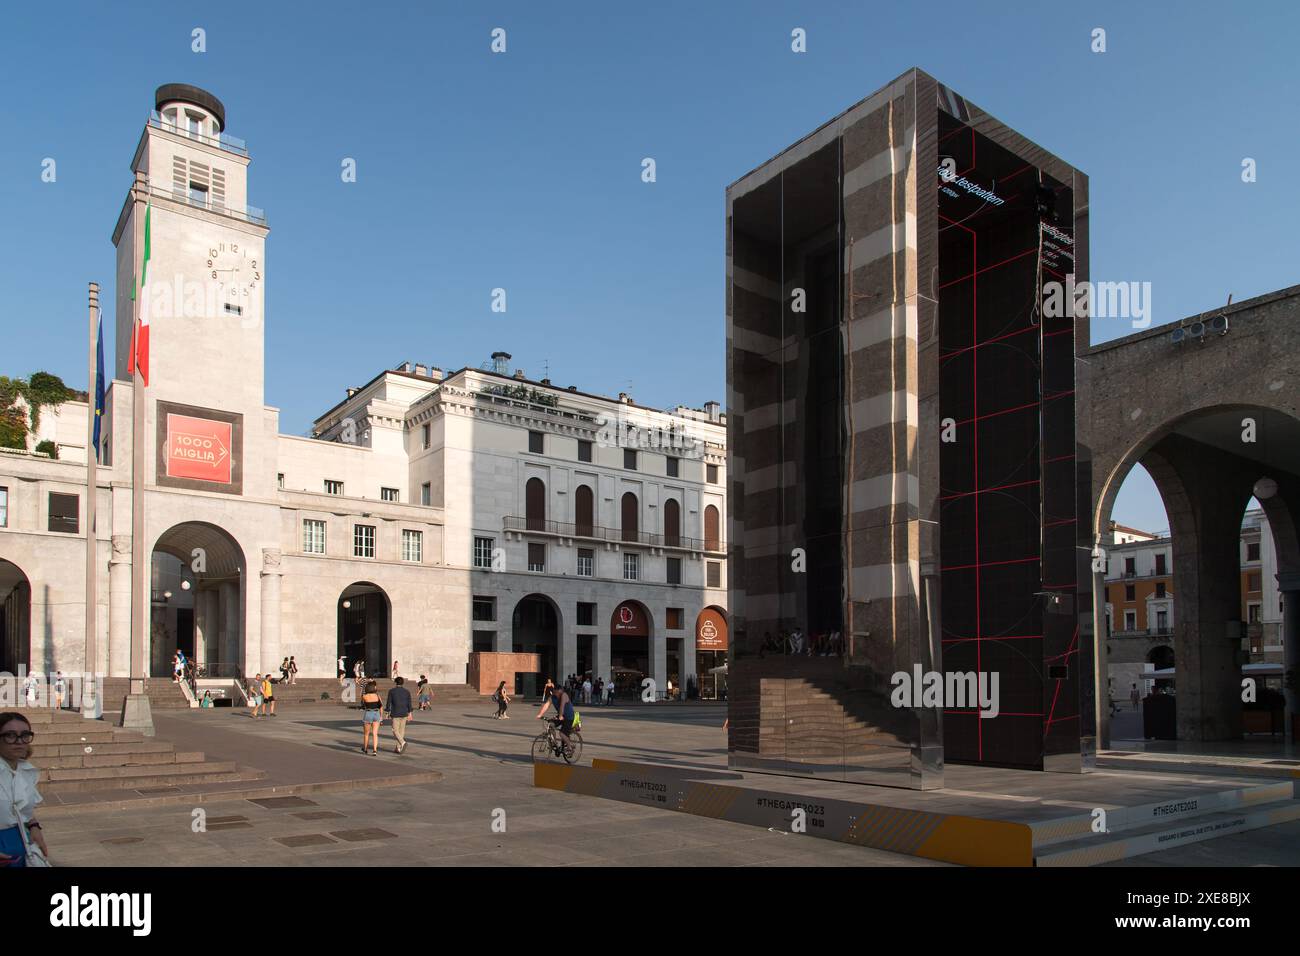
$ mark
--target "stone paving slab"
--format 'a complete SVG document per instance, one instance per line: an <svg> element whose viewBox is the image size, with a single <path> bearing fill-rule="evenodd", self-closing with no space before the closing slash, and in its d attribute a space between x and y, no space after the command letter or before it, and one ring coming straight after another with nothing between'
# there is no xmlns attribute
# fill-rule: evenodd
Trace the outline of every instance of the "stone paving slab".
<svg viewBox="0 0 1300 956"><path fill-rule="evenodd" d="M275 721L228 719L181 730L181 734L211 735L195 748L270 771L279 759L302 776L319 778L346 771L355 780L408 779L405 785L309 793L314 807L263 805L218 794L181 795L182 802L153 806L85 806L49 820L46 829L58 865L217 866L543 866L558 863L582 866L927 866L940 864L892 853L641 806L533 788L530 744L542 725L531 718L538 706L514 705L512 721L494 721L476 706L423 713L409 727L405 754L360 755L360 721L330 705L303 705ZM726 771L722 707L634 706L583 709L587 758L667 762ZM982 768L951 767L946 800L961 804L965 811L1039 812L1079 813L1097 794L1088 789L1078 800L1081 775L994 773ZM1300 826L1287 825L1119 862L1114 865L1300 865ZM1171 774L1107 771L1084 785L1108 793L1137 794L1169 788ZM1241 783L1232 776L1184 774L1180 777L1220 791ZM371 828L394 837L348 844L330 834ZM808 781L764 775L744 776L799 791ZM186 712L163 719L169 724L197 723L209 714ZM192 832L193 809L206 808L208 832ZM221 818L244 817L249 826L224 829L210 825ZM504 811L505 833L492 831L495 810ZM863 799L864 788L840 784L852 797ZM910 791L889 791L909 798L926 795ZM415 774L433 774L437 780L424 782ZM391 749L391 732L382 741Z"/></svg>

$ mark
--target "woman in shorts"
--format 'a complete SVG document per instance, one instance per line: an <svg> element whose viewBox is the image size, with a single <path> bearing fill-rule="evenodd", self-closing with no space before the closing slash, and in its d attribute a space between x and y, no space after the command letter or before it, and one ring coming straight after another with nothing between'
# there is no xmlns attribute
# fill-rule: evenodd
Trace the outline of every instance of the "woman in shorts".
<svg viewBox="0 0 1300 956"><path fill-rule="evenodd" d="M377 691L377 684L373 679L366 683L361 702L363 713L363 753L378 755L379 730L382 719L382 701Z"/></svg>

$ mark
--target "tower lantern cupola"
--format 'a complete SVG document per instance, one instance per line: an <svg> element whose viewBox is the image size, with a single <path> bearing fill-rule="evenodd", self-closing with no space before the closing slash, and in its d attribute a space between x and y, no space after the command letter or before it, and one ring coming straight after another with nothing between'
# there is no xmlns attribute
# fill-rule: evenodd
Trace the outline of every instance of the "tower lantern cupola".
<svg viewBox="0 0 1300 956"><path fill-rule="evenodd" d="M155 96L156 109L164 126L175 128L182 133L216 139L225 128L225 107L217 97L206 90L187 84L166 84L157 88Z"/></svg>

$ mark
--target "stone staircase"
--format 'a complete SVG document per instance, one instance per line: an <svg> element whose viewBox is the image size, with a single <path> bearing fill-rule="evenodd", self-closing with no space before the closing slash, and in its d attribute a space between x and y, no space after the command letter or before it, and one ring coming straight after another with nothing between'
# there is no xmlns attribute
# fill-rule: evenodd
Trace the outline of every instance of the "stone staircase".
<svg viewBox="0 0 1300 956"><path fill-rule="evenodd" d="M177 752L171 743L146 737L114 726L109 719L95 721L87 720L77 712L45 709L25 712L35 735L31 760L40 770L40 790L44 796L89 791L157 790L182 785L257 780L265 776L264 771L238 767L233 761L211 761L201 752Z"/></svg>
<svg viewBox="0 0 1300 956"><path fill-rule="evenodd" d="M149 697L151 710L190 710L190 703L181 686L169 678L155 678L145 679L145 693ZM116 715L120 710L122 700L129 692L130 679L126 678L105 678L103 682L103 712L107 715Z"/></svg>
<svg viewBox="0 0 1300 956"><path fill-rule="evenodd" d="M897 746L897 733L906 733L905 716L888 707L886 701L872 700L869 691L856 686L837 658L775 658L763 660L749 659L731 672L730 723L732 738L740 751L793 762L837 763L849 757L869 753L882 746ZM880 716L892 717L897 714L899 726L881 726ZM742 694L737 689L750 681L759 685L750 692Z"/></svg>

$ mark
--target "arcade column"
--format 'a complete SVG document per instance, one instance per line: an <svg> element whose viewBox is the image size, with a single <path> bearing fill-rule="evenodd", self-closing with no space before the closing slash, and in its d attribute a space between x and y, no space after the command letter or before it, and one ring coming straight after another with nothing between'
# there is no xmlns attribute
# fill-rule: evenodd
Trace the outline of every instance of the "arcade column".
<svg viewBox="0 0 1300 956"><path fill-rule="evenodd" d="M235 666L243 670L246 663L240 656L240 634L241 630L239 588L237 584L227 582L220 585L220 592L222 643L221 662Z"/></svg>
<svg viewBox="0 0 1300 956"><path fill-rule="evenodd" d="M1284 654L1283 673L1283 684L1286 706L1286 739L1293 744L1297 742L1297 724L1300 719L1300 689L1293 681L1300 681L1300 572L1278 573L1278 580L1283 600L1282 638ZM1289 677L1293 682L1288 684Z"/></svg>
<svg viewBox="0 0 1300 956"><path fill-rule="evenodd" d="M278 671L281 660L280 647L281 551L277 549L263 549L263 565L261 573L261 615L260 666L263 671Z"/></svg>
<svg viewBox="0 0 1300 956"><path fill-rule="evenodd" d="M608 680L612 677L610 651L610 635L606 632L596 634L593 651L594 655L593 674Z"/></svg>

